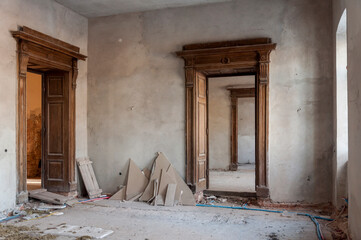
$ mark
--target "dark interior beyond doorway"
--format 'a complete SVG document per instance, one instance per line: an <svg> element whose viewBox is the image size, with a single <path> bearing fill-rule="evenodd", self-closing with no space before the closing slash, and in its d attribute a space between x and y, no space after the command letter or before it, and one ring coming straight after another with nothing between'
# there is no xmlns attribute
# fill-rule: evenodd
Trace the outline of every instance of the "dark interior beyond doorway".
<svg viewBox="0 0 361 240"><path fill-rule="evenodd" d="M235 98L232 97L235 91L241 93L248 89L254 90L255 86L255 76L239 76L235 77L230 77L212 78L208 79L209 99L209 190L219 191L242 192L255 192L255 98L256 97L248 95L244 96L241 94ZM235 144L237 149L235 167L232 159L232 154L233 148ZM236 130L232 130L235 127L233 121L236 121ZM233 144L233 138L237 138Z"/></svg>
<svg viewBox="0 0 361 240"><path fill-rule="evenodd" d="M42 75L31 72L28 72L27 75L26 103L27 111L27 189L30 190L41 188L41 169L42 147L42 132L41 134L42 126Z"/></svg>

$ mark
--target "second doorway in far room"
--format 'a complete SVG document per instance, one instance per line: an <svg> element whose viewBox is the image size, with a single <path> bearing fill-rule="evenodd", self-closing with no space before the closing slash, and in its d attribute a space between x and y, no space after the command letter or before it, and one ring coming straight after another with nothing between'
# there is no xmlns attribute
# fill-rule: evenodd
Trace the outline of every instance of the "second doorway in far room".
<svg viewBox="0 0 361 240"><path fill-rule="evenodd" d="M255 125L255 75L249 76L241 76L210 78L208 80L208 96L209 150L209 190L218 191L241 192L255 192L255 136L256 132Z"/></svg>

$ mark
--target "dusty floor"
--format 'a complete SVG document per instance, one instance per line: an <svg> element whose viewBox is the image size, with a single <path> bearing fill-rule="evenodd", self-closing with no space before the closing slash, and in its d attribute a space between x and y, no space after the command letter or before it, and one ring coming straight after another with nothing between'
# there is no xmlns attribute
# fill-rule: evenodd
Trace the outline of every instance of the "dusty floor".
<svg viewBox="0 0 361 240"><path fill-rule="evenodd" d="M124 202L104 200L95 203L77 204L73 207L59 210L65 214L58 216L50 216L45 218L15 223L16 226L25 226L38 228L37 232L41 232L49 228L53 228L64 223L81 226L92 226L114 231L114 233L105 239L114 239L118 240L127 239L147 239L151 240L180 239L216 239L275 240L288 239L297 240L306 239L308 240L317 239L314 225L308 218L300 216L285 217L275 213L269 213L229 209L197 207L185 207L181 206L173 207L151 206L145 203L133 202ZM56 239L72 239L67 237L59 237ZM5 224L14 224L15 220L13 220Z"/></svg>
<svg viewBox="0 0 361 240"><path fill-rule="evenodd" d="M255 192L255 164L245 164L240 166L239 166L237 171L209 170L209 190L227 191L242 192Z"/></svg>

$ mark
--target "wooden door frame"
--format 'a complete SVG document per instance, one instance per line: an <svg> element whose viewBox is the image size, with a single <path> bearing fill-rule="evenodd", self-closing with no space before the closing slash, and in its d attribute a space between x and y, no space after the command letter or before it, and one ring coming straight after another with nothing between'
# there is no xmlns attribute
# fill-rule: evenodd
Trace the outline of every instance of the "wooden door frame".
<svg viewBox="0 0 361 240"><path fill-rule="evenodd" d="M230 167L229 167L231 171L236 171L238 168L238 99L241 98L255 98L256 94L255 93L255 88L228 88L230 89L226 89L230 92L231 105L231 156ZM256 130L257 132L257 127Z"/></svg>
<svg viewBox="0 0 361 240"><path fill-rule="evenodd" d="M25 27L19 27L18 31L11 31L12 36L17 40L17 70L18 74L17 109L17 202L20 203L28 201L27 184L27 139L26 93L26 79L28 68L41 71L50 70L60 70L69 74L71 87L69 89L69 144L69 159L70 165L68 166L69 176L69 184L67 190L69 192L76 191L77 187L75 176L75 96L76 82L78 74L77 64L78 60L85 60L87 56L80 54L79 48L70 44L54 38L24 26Z"/></svg>
<svg viewBox="0 0 361 240"><path fill-rule="evenodd" d="M269 74L270 52L276 48L276 44L272 42L270 38L260 38L256 39L251 39L234 41L194 44L183 46L183 50L175 54L185 60L186 112L186 183L195 191L196 177L195 168L196 150L195 117L196 113L195 104L195 80L196 72L202 72L208 77L231 76L243 74L256 74L256 129L259 129L256 133L256 191L257 197L264 198L269 197L268 171L268 121L269 109L268 104L269 100Z"/></svg>

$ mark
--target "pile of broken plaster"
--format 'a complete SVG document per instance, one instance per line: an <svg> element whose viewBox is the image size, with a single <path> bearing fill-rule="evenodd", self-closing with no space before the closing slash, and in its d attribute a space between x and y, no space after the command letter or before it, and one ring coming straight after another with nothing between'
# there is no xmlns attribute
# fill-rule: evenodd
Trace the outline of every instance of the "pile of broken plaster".
<svg viewBox="0 0 361 240"><path fill-rule="evenodd" d="M195 206L196 203L192 192L163 153L160 152L154 162L151 171L147 169L141 171L137 165L131 160L129 161L128 176L126 186L121 186L119 191L112 196L109 200L133 201L137 201L137 200L150 203L154 205L172 206L177 205Z"/></svg>

